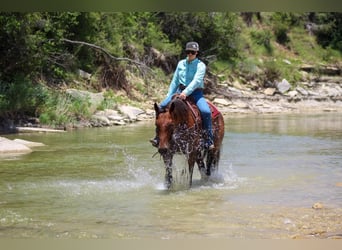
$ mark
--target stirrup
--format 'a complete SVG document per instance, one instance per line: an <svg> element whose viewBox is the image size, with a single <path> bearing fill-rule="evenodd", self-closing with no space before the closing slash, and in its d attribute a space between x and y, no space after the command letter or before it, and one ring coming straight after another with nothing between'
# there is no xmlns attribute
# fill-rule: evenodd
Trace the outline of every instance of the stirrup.
<svg viewBox="0 0 342 250"><path fill-rule="evenodd" d="M158 147L158 143L159 144L157 139L155 138L148 140L151 142L152 146L157 147Z"/></svg>
<svg viewBox="0 0 342 250"><path fill-rule="evenodd" d="M208 141L204 144L204 148L209 150L213 150L215 148L214 143L213 144L210 140Z"/></svg>

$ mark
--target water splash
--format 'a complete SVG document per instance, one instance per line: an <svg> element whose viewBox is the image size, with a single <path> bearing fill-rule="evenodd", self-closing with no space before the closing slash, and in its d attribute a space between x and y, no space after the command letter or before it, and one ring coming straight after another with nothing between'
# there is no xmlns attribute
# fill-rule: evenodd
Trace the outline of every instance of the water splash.
<svg viewBox="0 0 342 250"><path fill-rule="evenodd" d="M230 163L228 167L221 166L218 171L215 171L209 179L213 183L213 187L221 189L237 189L244 181L245 183L246 178L240 177L237 175L233 168L233 167L232 163L231 165Z"/></svg>
<svg viewBox="0 0 342 250"><path fill-rule="evenodd" d="M238 176L234 170L231 162L228 166L222 164L217 171L212 171L210 178L202 179L198 169L197 165L195 164L193 175L192 185L191 189L198 189L196 188L204 189L208 188L223 189L236 189L240 187L246 180L246 178ZM172 170L173 177L173 181L171 191L180 191L189 189L189 177L190 179L186 156L182 155L175 155L173 161L173 172ZM159 183L154 187L158 190L167 190L163 183Z"/></svg>

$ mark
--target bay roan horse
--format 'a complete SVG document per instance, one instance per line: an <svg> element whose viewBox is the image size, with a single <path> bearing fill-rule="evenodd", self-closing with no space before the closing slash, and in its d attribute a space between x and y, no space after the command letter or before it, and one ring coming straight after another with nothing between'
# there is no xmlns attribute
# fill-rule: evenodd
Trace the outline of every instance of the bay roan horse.
<svg viewBox="0 0 342 250"><path fill-rule="evenodd" d="M203 145L204 135L202 128L202 124L200 112L195 104L191 104L189 100L181 100L176 94L165 110L160 110L159 106L155 103L154 106L156 113L156 118L155 122L156 128L156 133L159 139L158 151L161 155L165 164L166 171L165 178L165 184L168 189L171 187L173 179L172 176L172 162L174 154L183 154L187 157L189 172L189 187L191 187L194 164L197 163L202 179L210 176L212 172L218 169L220 154L224 132L224 120L222 115L209 101L208 103L212 111L212 125L214 137L214 149L210 150L205 149Z"/></svg>

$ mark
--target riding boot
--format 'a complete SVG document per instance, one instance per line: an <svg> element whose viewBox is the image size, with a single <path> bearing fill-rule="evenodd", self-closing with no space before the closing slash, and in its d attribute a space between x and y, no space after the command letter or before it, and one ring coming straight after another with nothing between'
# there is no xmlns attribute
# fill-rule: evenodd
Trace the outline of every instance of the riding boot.
<svg viewBox="0 0 342 250"><path fill-rule="evenodd" d="M204 131L203 135L204 143L204 148L209 150L213 150L215 148L213 138L212 133L208 132L209 131Z"/></svg>
<svg viewBox="0 0 342 250"><path fill-rule="evenodd" d="M207 148L209 150L213 150L215 148L214 143L212 139L207 139L205 146L205 148Z"/></svg>
<svg viewBox="0 0 342 250"><path fill-rule="evenodd" d="M155 138L148 140L151 142L152 146L157 147L158 149L159 142L159 138L156 136Z"/></svg>
<svg viewBox="0 0 342 250"><path fill-rule="evenodd" d="M208 146L208 150L213 150L215 148L214 144L212 140L209 140L207 144Z"/></svg>

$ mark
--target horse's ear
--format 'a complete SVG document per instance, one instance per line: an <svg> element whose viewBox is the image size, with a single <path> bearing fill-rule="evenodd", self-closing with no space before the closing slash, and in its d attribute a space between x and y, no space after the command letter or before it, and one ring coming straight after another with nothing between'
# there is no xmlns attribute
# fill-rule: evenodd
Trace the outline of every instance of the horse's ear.
<svg viewBox="0 0 342 250"><path fill-rule="evenodd" d="M154 103L154 107L156 116L157 117L160 112L160 109L157 103Z"/></svg>
<svg viewBox="0 0 342 250"><path fill-rule="evenodd" d="M169 112L172 113L174 111L175 105L173 101L170 105Z"/></svg>

